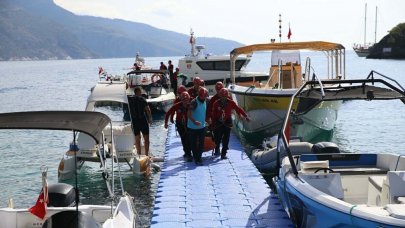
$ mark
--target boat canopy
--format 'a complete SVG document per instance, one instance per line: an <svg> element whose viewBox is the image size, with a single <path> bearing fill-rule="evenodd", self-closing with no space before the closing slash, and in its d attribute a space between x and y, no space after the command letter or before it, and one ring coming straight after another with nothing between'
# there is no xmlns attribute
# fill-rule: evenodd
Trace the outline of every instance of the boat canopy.
<svg viewBox="0 0 405 228"><path fill-rule="evenodd" d="M31 129L54 130L71 130L85 133L94 138L97 143L99 143L102 135L103 130L111 121L109 117L103 113L97 112L75 111L33 111L31 112L22 112L4 113L0 113L0 129Z"/></svg>
<svg viewBox="0 0 405 228"><path fill-rule="evenodd" d="M235 83L235 62L238 56L244 54L250 55L254 52L265 51L273 51L277 56L273 57L272 58L272 65L279 64L280 59L276 59L276 57L280 57L280 51L290 51L290 52L303 50L316 51L320 51L325 53L327 58L327 66L328 78L331 77L336 79L341 78L345 79L345 47L341 44L322 41L308 41L306 42L293 42L271 43L267 43L250 45L237 48L233 49L230 53L231 68L230 77L232 82ZM294 64L298 64L301 62L291 60L287 60ZM310 77L309 73L307 77ZM291 56L287 58L291 58Z"/></svg>
<svg viewBox="0 0 405 228"><path fill-rule="evenodd" d="M259 51L263 51L284 50L305 50L320 51L324 51L341 50L346 48L341 44L322 41L310 41L308 42L291 42L273 43L255 44L242 47L236 48L231 51L231 55L251 54L251 53Z"/></svg>
<svg viewBox="0 0 405 228"><path fill-rule="evenodd" d="M86 107L85 111L93 111L96 102L107 101L123 103L128 103L127 99L126 88L126 84L123 82L116 83L104 82L100 82L96 84L96 86L92 88L90 96L88 98Z"/></svg>

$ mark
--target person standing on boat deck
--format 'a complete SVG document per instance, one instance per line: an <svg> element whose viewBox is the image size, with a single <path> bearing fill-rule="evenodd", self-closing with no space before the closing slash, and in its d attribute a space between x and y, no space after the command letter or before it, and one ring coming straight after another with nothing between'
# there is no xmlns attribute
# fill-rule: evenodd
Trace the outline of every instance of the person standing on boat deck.
<svg viewBox="0 0 405 228"><path fill-rule="evenodd" d="M221 140L222 142L221 159L227 159L227 156L226 156L228 148L230 133L232 126L232 110L235 110L239 117L247 120L248 121L250 120L244 110L237 105L234 101L229 98L229 94L228 89L222 88L219 92L220 99L216 101L213 105L212 112L212 124L214 128L214 135L216 147L214 155L219 155Z"/></svg>
<svg viewBox="0 0 405 228"><path fill-rule="evenodd" d="M176 67L175 71L171 77L170 80L171 80L171 84L173 89L174 94L177 95L178 91L176 90L178 89L177 86L178 82L177 81L177 77L179 73L179 69L180 68ZM179 93L180 95L182 94L180 93Z"/></svg>
<svg viewBox="0 0 405 228"><path fill-rule="evenodd" d="M135 141L136 149L139 156L141 153L140 132L144 138L145 154L147 156L149 156L149 147L150 143L149 138L149 126L152 122L152 118L151 111L147 103L146 99L142 96L141 91L142 91L140 87L134 88L135 96L128 96L128 100L129 108L133 130L135 137Z"/></svg>
<svg viewBox="0 0 405 228"><path fill-rule="evenodd" d="M200 89L201 87L201 79L199 77L195 77L193 80L193 88L192 86L189 90L188 88L188 92L191 98L193 99L197 97Z"/></svg>
<svg viewBox="0 0 405 228"><path fill-rule="evenodd" d="M158 69L163 70L168 70L167 66L162 62L160 62L160 68Z"/></svg>
<svg viewBox="0 0 405 228"><path fill-rule="evenodd" d="M188 140L187 133L187 109L190 101L190 97L187 91L185 91L180 94L181 100L181 102L175 103L167 112L165 116L165 122L164 126L167 130L168 126L168 120L170 116L170 120L173 124L173 115L176 114L176 124L175 122L176 129L180 135L181 141L183 148L184 153L183 157L189 162L191 162L193 158L191 152L190 144Z"/></svg>
<svg viewBox="0 0 405 228"><path fill-rule="evenodd" d="M198 96L191 101L188 108L187 117L188 117L187 126L188 135L194 159L197 165L202 165L202 154L204 147L205 132L205 128L206 110L207 104L206 100L208 96L208 91L204 88L202 86L198 92Z"/></svg>

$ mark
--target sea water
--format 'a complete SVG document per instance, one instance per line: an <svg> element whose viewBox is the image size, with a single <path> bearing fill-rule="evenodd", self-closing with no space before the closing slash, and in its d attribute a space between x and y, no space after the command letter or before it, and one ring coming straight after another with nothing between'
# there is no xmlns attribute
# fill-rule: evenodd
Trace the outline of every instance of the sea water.
<svg viewBox="0 0 405 228"><path fill-rule="evenodd" d="M0 62L0 112L30 111L37 110L84 110L87 98L91 89L99 79L97 67L102 66L106 72L115 75L123 75L129 71L135 59L128 58L118 59L61 60L55 61L28 61ZM5 207L12 197L15 208L29 207L35 204L38 195L41 188L41 176L40 167L45 164L48 168L48 183L57 183L57 168L63 153L67 151L73 137L71 132L59 131L12 130L0 130L0 207ZM366 103L363 101L344 102L339 112L333 140L338 143L343 151L350 152L388 152L405 154L405 105L399 101ZM135 204L142 226L148 227L150 223L156 190L160 176L158 172L152 174L150 178L134 177L127 164L121 164L121 168L125 190L134 196ZM346 62L346 74L348 79L365 78L371 70L375 70L396 80L405 87L405 61L395 60L371 60L357 57L354 52L348 51ZM78 179L81 203L96 204L108 204L109 200L106 189L98 163L85 163L80 172ZM164 144L167 132L163 126L163 114L156 114L151 129L151 152L156 156L161 157L164 152ZM247 68L248 71L255 71L264 72L269 70L270 58L270 53L261 53L254 56ZM176 64L179 57L146 58L146 64L158 69L160 61L166 62L170 59ZM313 55L313 64L316 73L321 75L325 70L326 61L315 61L320 57L324 60L323 56ZM118 193L119 183L116 178L116 190Z"/></svg>

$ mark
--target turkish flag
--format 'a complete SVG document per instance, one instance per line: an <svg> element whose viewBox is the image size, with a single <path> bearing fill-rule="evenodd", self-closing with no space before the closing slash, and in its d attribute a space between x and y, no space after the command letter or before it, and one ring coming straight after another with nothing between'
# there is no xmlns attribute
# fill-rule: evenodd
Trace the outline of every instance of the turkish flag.
<svg viewBox="0 0 405 228"><path fill-rule="evenodd" d="M289 40L292 34L291 29L289 27L288 35L287 36Z"/></svg>
<svg viewBox="0 0 405 228"><path fill-rule="evenodd" d="M42 219L44 219L47 211L46 210L47 205L48 201L48 194L47 187L45 187L45 191L41 191L40 195L39 196L35 205L29 209L29 212Z"/></svg>

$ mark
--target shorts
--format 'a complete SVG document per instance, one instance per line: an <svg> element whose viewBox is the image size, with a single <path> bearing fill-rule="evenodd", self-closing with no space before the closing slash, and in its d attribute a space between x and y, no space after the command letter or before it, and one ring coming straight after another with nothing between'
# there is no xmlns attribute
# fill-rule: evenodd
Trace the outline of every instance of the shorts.
<svg viewBox="0 0 405 228"><path fill-rule="evenodd" d="M140 119L138 120L133 121L133 132L135 136L136 136L140 134L141 131L143 135L149 135L149 125L146 119Z"/></svg>

